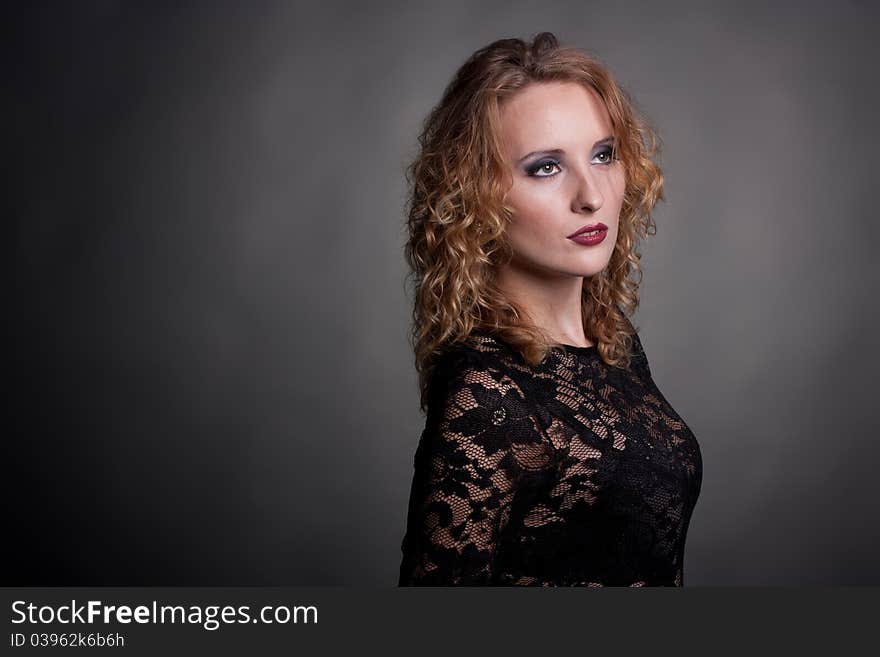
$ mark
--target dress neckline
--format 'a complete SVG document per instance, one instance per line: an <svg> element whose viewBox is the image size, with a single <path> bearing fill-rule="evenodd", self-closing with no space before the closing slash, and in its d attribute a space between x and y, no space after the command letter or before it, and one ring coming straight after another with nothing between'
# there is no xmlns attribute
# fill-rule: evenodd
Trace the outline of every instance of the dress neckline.
<svg viewBox="0 0 880 657"><path fill-rule="evenodd" d="M577 354L591 354L597 351L597 345L583 346L573 345L565 343L556 343L556 345L561 347L566 351ZM475 329L472 333L486 337L497 342L503 342L495 333L482 329Z"/></svg>
<svg viewBox="0 0 880 657"><path fill-rule="evenodd" d="M589 353L597 350L596 345L584 346L580 346L563 343L559 343L562 347L569 351L576 353Z"/></svg>

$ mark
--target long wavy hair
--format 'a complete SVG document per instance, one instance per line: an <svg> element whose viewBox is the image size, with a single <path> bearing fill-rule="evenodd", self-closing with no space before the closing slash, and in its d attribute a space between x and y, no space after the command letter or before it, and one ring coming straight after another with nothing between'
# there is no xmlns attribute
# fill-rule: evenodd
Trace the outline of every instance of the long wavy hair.
<svg viewBox="0 0 880 657"><path fill-rule="evenodd" d="M463 64L425 120L419 138L419 154L405 170L408 186L405 254L414 286L413 323L411 333L423 412L427 407L427 388L438 356L450 346L467 340L476 328L491 332L512 346L532 365L540 364L551 349L560 347L542 328L528 321L522 308L505 296L496 284L497 265L508 262L514 254L504 234L513 211L504 203L512 182L505 163L499 110L501 103L531 83L547 81L575 81L596 92L608 111L615 140L615 156L624 166L626 182L617 239L607 268L585 280L582 295L582 315L585 333L596 345L600 357L610 366L629 367L635 329L629 319L638 306L641 277L639 243L646 235L657 233L650 213L663 195L663 175L655 160L661 140L637 110L633 101L596 57L581 50L560 45L553 33L541 32L529 43L515 38L500 39L478 50Z"/></svg>

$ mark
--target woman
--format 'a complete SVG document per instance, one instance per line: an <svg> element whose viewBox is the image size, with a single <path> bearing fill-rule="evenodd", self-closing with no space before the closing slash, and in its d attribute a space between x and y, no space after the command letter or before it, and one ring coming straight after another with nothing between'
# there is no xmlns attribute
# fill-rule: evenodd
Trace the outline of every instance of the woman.
<svg viewBox="0 0 880 657"><path fill-rule="evenodd" d="M650 213L662 194L662 173L654 161L658 140L609 73L596 59L577 49L560 47L552 33L539 33L530 44L517 39L501 39L478 51L463 65L424 124L419 155L406 173L411 186L406 254L415 279L414 344L426 425L416 450L399 585L682 586L685 537L702 479L701 455L694 435L655 386L638 336L628 317L638 305L641 270L637 242L655 228Z"/></svg>

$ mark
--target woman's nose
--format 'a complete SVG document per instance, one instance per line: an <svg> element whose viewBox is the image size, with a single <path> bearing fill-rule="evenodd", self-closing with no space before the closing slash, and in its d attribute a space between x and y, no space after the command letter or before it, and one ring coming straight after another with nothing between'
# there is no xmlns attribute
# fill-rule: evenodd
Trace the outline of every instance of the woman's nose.
<svg viewBox="0 0 880 657"><path fill-rule="evenodd" d="M577 188L573 199L572 208L573 211L579 213L586 211L593 212L597 211L602 205L604 199L598 187L597 183L593 179L588 169L587 171L577 174Z"/></svg>

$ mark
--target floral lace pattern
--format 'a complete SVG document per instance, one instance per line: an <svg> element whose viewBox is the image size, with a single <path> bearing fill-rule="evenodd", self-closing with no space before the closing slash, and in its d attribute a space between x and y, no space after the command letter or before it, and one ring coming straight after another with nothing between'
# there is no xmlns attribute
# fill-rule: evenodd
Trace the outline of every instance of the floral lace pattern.
<svg viewBox="0 0 880 657"><path fill-rule="evenodd" d="M637 335L630 370L605 365L594 347L569 347L552 352L539 367L532 367L501 340L480 331L441 358L431 382L427 421L414 456L414 469L399 577L399 585L682 586L684 547L688 523L698 497L703 473L700 451L694 435L657 388Z"/></svg>

